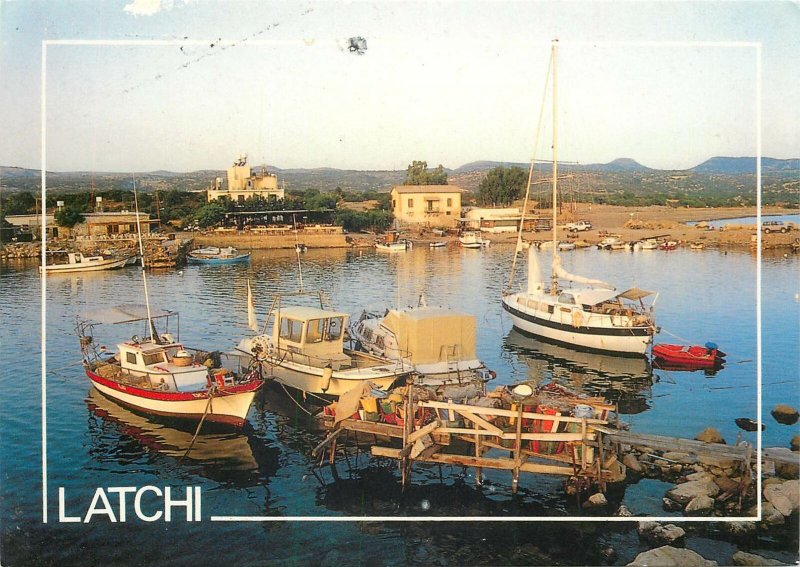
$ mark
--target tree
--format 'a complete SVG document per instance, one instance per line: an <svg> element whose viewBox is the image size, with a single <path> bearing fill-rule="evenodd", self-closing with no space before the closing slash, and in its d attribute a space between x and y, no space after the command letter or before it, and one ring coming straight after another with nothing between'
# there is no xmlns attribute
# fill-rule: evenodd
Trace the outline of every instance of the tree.
<svg viewBox="0 0 800 567"><path fill-rule="evenodd" d="M426 161L415 161L407 167L407 176L404 185L446 185L448 181L447 174L441 164L433 170L429 170Z"/></svg>
<svg viewBox="0 0 800 567"><path fill-rule="evenodd" d="M54 217L55 220L60 227L71 228L80 223L84 220L83 214L77 208L66 207L55 212Z"/></svg>
<svg viewBox="0 0 800 567"><path fill-rule="evenodd" d="M225 206L214 201L213 201L199 208L195 213L194 217L200 227L205 228L219 224L224 218L226 210Z"/></svg>
<svg viewBox="0 0 800 567"><path fill-rule="evenodd" d="M481 204L494 206L503 205L507 205L518 199L522 196L523 188L526 182L526 174L521 168L517 167L506 168L501 166L490 170L480 184L479 189L478 199Z"/></svg>

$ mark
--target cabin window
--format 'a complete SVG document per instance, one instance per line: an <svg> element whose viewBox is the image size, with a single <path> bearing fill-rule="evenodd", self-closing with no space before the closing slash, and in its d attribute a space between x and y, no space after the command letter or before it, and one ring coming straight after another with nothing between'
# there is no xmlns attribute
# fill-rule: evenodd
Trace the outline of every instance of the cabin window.
<svg viewBox="0 0 800 567"><path fill-rule="evenodd" d="M447 198L447 207L451 207L452 205L452 198Z"/></svg>
<svg viewBox="0 0 800 567"><path fill-rule="evenodd" d="M302 329L302 321L285 318L281 319L280 338L299 343L301 339Z"/></svg>
<svg viewBox="0 0 800 567"><path fill-rule="evenodd" d="M164 356L162 352L157 353L143 354L143 360L145 365L151 365L160 363L164 361Z"/></svg>
<svg viewBox="0 0 800 567"><path fill-rule="evenodd" d="M132 364L133 365L137 364L136 354L134 353L129 352L127 353L126 354L126 360L128 364Z"/></svg>
<svg viewBox="0 0 800 567"><path fill-rule="evenodd" d="M408 208L413 208L414 204L414 200L411 198L409 198L408 201Z"/></svg>
<svg viewBox="0 0 800 567"><path fill-rule="evenodd" d="M339 340L342 335L343 323L343 317L334 317L329 319L327 333L325 338L330 341L334 341Z"/></svg>
<svg viewBox="0 0 800 567"><path fill-rule="evenodd" d="M323 341L324 324L325 320L323 319L315 319L307 322L306 341L308 343L315 343Z"/></svg>
<svg viewBox="0 0 800 567"><path fill-rule="evenodd" d="M574 305L576 302L575 303L575 298L571 294L563 293L559 295L558 301L561 303L566 304L570 304Z"/></svg>

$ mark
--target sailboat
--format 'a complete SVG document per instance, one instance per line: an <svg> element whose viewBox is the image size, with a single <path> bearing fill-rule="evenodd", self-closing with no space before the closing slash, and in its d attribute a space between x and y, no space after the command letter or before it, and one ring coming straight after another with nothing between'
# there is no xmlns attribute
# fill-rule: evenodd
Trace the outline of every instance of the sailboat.
<svg viewBox="0 0 800 567"><path fill-rule="evenodd" d="M531 246L528 255L528 285L523 291L513 291L511 287L514 279L513 268L508 287L503 293L502 306L509 314L515 328L525 334L576 348L626 356L643 356L653 339L656 328L653 308L657 293L633 287L620 293L610 283L569 273L561 265L556 235L558 190L557 131L557 41L553 41L551 55L553 110L552 203L553 208L551 273L549 283L543 280L539 267L539 252ZM523 212L527 209L534 163L532 158ZM516 254L522 251L522 222L520 228L513 266L516 266ZM564 288L561 281L583 284L583 288ZM649 306L644 304L644 299L655 296Z"/></svg>
<svg viewBox="0 0 800 567"><path fill-rule="evenodd" d="M264 383L258 370L235 372L223 367L219 354L185 346L170 330L169 323L173 319L175 330L179 329L177 312L155 309L150 306L144 262L144 254L138 218L138 203L134 184L134 197L137 203L137 223L145 305L120 305L86 314L76 325L86 375L99 392L117 402L145 413L173 418L214 422L242 427L256 394ZM94 339L94 328L101 324L130 324L145 323L144 337L136 335L118 344L116 353L110 353ZM155 321L164 322L163 333L157 330Z"/></svg>

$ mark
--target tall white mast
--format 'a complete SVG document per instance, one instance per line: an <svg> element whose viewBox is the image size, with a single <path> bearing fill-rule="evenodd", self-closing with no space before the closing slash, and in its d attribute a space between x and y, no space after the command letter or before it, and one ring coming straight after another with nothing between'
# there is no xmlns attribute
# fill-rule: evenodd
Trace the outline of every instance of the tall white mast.
<svg viewBox="0 0 800 567"><path fill-rule="evenodd" d="M553 77L553 150L552 148L553 160L552 166L553 172L553 179L552 183L553 191L552 198L553 218L552 222L553 256L553 264L551 294L555 296L558 292L558 277L556 273L555 268L557 253L557 189L558 167L558 148L557 141L558 126L557 103L557 77L557 50L558 40L554 39L552 45Z"/></svg>
<svg viewBox="0 0 800 567"><path fill-rule="evenodd" d="M139 217L138 196L135 183L135 175L133 178L133 189L135 205L137 230L139 249L141 261L144 292L147 316L149 330L151 335L151 339L156 343L160 342L152 320L146 274L144 252L143 247L141 226Z"/></svg>

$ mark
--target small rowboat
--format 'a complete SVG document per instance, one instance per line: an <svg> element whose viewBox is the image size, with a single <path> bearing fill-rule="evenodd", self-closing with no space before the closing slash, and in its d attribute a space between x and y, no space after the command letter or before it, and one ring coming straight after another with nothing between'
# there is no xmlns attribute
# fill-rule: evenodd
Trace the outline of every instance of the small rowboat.
<svg viewBox="0 0 800 567"><path fill-rule="evenodd" d="M652 349L653 356L657 365L665 365L660 363L664 363L671 368L695 369L706 368L713 368L722 365L724 362L725 353L719 350L716 344L708 342L703 346L697 345L687 346L671 344L655 344Z"/></svg>
<svg viewBox="0 0 800 567"><path fill-rule="evenodd" d="M250 259L250 253L240 253L236 248L230 247L221 248L217 247L208 247L194 250L188 253L188 259L190 263L203 264L226 264L244 262Z"/></svg>

